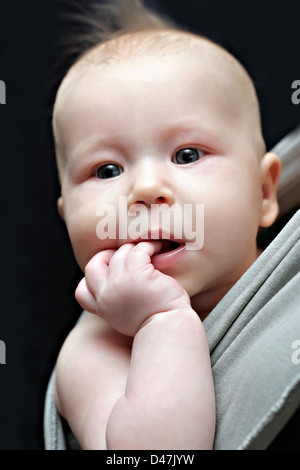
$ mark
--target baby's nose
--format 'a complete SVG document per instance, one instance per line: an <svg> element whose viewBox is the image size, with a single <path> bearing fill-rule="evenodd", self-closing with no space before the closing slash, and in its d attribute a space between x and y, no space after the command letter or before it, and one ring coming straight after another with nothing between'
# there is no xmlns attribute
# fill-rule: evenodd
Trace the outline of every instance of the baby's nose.
<svg viewBox="0 0 300 470"><path fill-rule="evenodd" d="M162 169L157 169L154 171L146 171L136 177L131 189L128 199L128 207L134 204L143 204L147 206L151 206L151 204L162 204L164 203L170 205L174 204L174 196L171 184L168 180L167 175L163 173Z"/></svg>

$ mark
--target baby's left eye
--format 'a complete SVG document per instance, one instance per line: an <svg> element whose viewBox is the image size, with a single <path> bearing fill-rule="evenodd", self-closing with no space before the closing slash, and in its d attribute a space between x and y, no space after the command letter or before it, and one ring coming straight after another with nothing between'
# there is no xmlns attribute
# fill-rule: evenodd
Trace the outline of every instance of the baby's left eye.
<svg viewBox="0 0 300 470"><path fill-rule="evenodd" d="M194 148L184 148L179 150L178 150L175 155L173 161L178 164L187 164L192 163L200 159L204 154L204 152Z"/></svg>

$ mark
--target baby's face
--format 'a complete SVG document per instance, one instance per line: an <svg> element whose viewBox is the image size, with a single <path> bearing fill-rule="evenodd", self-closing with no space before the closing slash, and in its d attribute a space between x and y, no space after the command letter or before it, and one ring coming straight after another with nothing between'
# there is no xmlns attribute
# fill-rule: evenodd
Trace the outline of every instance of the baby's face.
<svg viewBox="0 0 300 470"><path fill-rule="evenodd" d="M244 114L243 101L238 93L234 93L233 77L207 57L200 63L181 54L158 59L149 55L148 60L133 59L123 63L88 67L64 85L58 100L56 124L63 143L66 161L61 172L62 196L58 203L66 223L76 258L82 270L97 252L110 248L116 249L127 241L138 242L139 238L118 238L118 219L116 235L104 240L99 238L99 210L108 204L118 212L121 199L127 202L129 208L139 203L149 211L152 204L186 205L204 204L204 227L197 228L204 231L204 246L200 249L186 249L187 239L182 234L177 251L172 244L165 244L166 253L157 256L155 266L181 283L194 302L212 307L210 297L218 300L236 281L257 257L256 236L261 221L262 197L261 172L257 141L249 129L249 123Z"/></svg>

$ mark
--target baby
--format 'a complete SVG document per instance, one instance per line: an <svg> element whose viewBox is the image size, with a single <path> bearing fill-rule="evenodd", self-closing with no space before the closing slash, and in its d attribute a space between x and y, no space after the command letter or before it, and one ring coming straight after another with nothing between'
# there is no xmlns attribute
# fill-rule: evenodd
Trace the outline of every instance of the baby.
<svg viewBox="0 0 300 470"><path fill-rule="evenodd" d="M87 313L68 336L57 360L55 402L60 413L68 422L82 449L212 449L215 429L215 400L210 361L203 320L260 255L256 241L258 228L270 226L278 215L276 189L280 173L280 160L275 154L266 152L261 130L259 108L253 84L247 73L237 60L221 47L202 37L175 29L127 32L98 45L87 52L70 68L58 91L54 107L53 124L61 189L58 208L65 221L76 258L85 275L76 292L76 298ZM168 234L160 227L148 226L146 233L135 236L98 236L99 208L111 206L117 215L121 196L127 200L128 219L134 207L149 214L154 206L178 207L204 205L204 246L193 245L184 235L178 240L178 219Z"/></svg>

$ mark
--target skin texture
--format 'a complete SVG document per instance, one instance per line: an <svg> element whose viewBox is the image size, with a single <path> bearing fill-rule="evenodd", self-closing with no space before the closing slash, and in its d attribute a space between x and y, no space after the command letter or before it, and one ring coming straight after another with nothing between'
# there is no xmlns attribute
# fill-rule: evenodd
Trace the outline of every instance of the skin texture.
<svg viewBox="0 0 300 470"><path fill-rule="evenodd" d="M280 172L278 156L264 151L257 104L253 87L245 71L226 51L204 40L188 36L193 45L189 53L170 50L168 54L130 54L130 37L125 40L125 60L100 60L108 46L101 46L76 64L64 80L58 93L54 113L54 126L62 193L57 206L66 223L76 259L86 275L75 293L79 303L92 314L77 325L65 342L58 360L56 401L60 412L66 417L83 448L170 449L212 448L215 422L215 404L209 356L202 320L258 257L256 238L258 227L272 224L277 214L276 188ZM127 196L128 210L137 203L150 210L151 204L205 204L204 245L201 250L183 250L181 255L161 269L155 269L161 242L139 240L99 239L96 233L98 207L109 202L117 209L120 196ZM186 148L197 149L199 158L188 164L177 164L177 151ZM121 170L117 177L106 179L98 178L97 169L111 162Z"/></svg>

